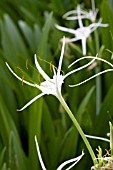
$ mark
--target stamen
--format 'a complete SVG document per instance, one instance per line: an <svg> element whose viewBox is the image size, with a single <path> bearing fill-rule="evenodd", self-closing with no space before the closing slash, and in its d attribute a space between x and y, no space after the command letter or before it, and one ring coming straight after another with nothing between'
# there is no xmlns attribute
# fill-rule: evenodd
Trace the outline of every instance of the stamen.
<svg viewBox="0 0 113 170"><path fill-rule="evenodd" d="M17 66L16 68L19 69L23 74L23 70L19 67Z"/></svg>
<svg viewBox="0 0 113 170"><path fill-rule="evenodd" d="M26 69L28 69L28 57L26 60Z"/></svg>
<svg viewBox="0 0 113 170"><path fill-rule="evenodd" d="M24 84L24 74L22 77L22 87Z"/></svg>
<svg viewBox="0 0 113 170"><path fill-rule="evenodd" d="M41 62L43 59L39 56L38 57L38 58Z"/></svg>
<svg viewBox="0 0 113 170"><path fill-rule="evenodd" d="M40 84L40 73L38 71L38 80Z"/></svg>
<svg viewBox="0 0 113 170"><path fill-rule="evenodd" d="M6 63L5 61L6 65L11 72L15 77L21 81L22 81L22 77L21 79L11 68L7 62ZM41 87L36 84L32 83L31 83L25 80L23 80L24 83L29 85L33 87L36 87L37 85L37 88ZM21 70L19 67L18 68Z"/></svg>
<svg viewBox="0 0 113 170"><path fill-rule="evenodd" d="M50 72L52 72L52 61L50 61Z"/></svg>
<svg viewBox="0 0 113 170"><path fill-rule="evenodd" d="M38 55L38 59L41 61L45 61L44 62L50 65L50 70L52 73L52 66L53 66L57 69L52 63L52 61L49 62L43 59L39 56Z"/></svg>

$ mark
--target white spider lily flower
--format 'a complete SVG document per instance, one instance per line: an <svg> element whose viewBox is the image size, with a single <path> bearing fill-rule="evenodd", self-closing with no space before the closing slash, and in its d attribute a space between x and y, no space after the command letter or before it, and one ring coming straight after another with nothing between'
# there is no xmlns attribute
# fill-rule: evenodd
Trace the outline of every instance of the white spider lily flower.
<svg viewBox="0 0 113 170"><path fill-rule="evenodd" d="M37 88L43 92L35 97L30 101L23 107L19 110L17 111L21 111L28 107L28 106L41 97L47 94L48 95L50 94L56 96L60 101L61 95L61 89L63 82L64 84L64 79L68 77L70 75L82 69L87 67L91 64L93 63L96 58L96 57L94 58L88 63L83 66L73 70L73 71L68 72L67 74L63 75L60 73L61 71L63 57L64 53L65 43L65 36L63 39L63 43L62 47L61 54L58 67L57 71L55 71L54 65L53 68L53 74L54 72L53 78L50 78L44 71L39 64L37 60L36 54L35 53L34 60L35 58L35 63L36 67L39 72L43 77L46 80L42 82L41 81L40 85L39 85L35 83L31 83L25 80L24 80L17 75L16 74L11 68L7 62L6 61L6 65L13 75L18 79L24 83L30 86Z"/></svg>
<svg viewBox="0 0 113 170"><path fill-rule="evenodd" d="M92 21L90 22L95 22L96 21L96 17L98 12L98 9L95 9L95 5L94 0L92 0L92 10L91 8L88 12L86 11L81 9L80 5L79 4L75 10L73 10L69 11L63 15L63 18L67 20L73 20L84 19L88 19ZM78 11L80 8L80 14L78 17Z"/></svg>
<svg viewBox="0 0 113 170"><path fill-rule="evenodd" d="M13 75L18 79L24 83L30 86L37 88L42 91L42 93L36 96L23 107L19 110L17 111L21 111L28 107L28 106L41 97L47 94L48 95L50 94L56 96L61 103L62 97L61 91L62 85L64 83L64 79L68 77L68 76L81 70L87 67L97 60L99 60L107 64L112 67L112 69L107 69L98 73L83 81L77 84L71 85L69 85L69 87L73 87L78 86L85 83L86 82L104 73L108 72L113 71L113 66L111 63L101 58L97 57L97 54L94 58L94 56L85 56L78 59L68 66L68 68L69 68L78 62L84 59L92 59L91 61L84 65L78 68L74 69L66 74L64 75L63 75L60 73L61 71L62 62L64 53L65 42L65 38L63 38L63 42L59 64L57 71L55 71L54 65L53 68L53 74L54 72L53 78L50 78L44 71L39 64L37 60L36 54L34 57L35 59L35 64L39 72L43 77L46 80L42 82L41 81L40 85L39 85L35 83L31 83L25 80L24 80L17 75L16 74L11 68L7 62L6 61L6 65Z"/></svg>
<svg viewBox="0 0 113 170"><path fill-rule="evenodd" d="M10 67L8 63L6 61L6 65L13 75L18 79L24 83L29 85L30 86L35 87L42 91L43 92L35 97L22 108L19 110L17 111L21 111L23 110L39 98L47 94L47 95L51 94L56 96L58 99L61 94L61 87L64 81L64 77L65 78L62 74L60 74L62 63L64 52L65 42L65 38L63 38L63 43L62 47L61 54L59 62L59 64L57 72L55 70L53 66L53 70L54 74L52 79L46 74L39 64L37 60L37 58L36 54L34 55L35 63L36 67L39 72L43 77L46 80L44 81L39 85L35 83L31 83L25 80L21 80L23 79L21 78L15 73L14 72Z"/></svg>
<svg viewBox="0 0 113 170"><path fill-rule="evenodd" d="M68 32L72 34L74 34L75 37L73 38L66 38L66 42L68 43L70 42L74 42L80 40L81 40L82 46L82 51L83 55L86 55L86 41L88 37L89 37L91 33L99 27L106 27L109 25L107 24L102 24L101 22L102 20L101 19L97 22L99 23L93 23L88 26L83 26L82 21L79 17L78 23L79 21L79 25L80 27L75 30L70 28L65 27L57 25L56 23L55 26L58 30L60 30L64 32Z"/></svg>
<svg viewBox="0 0 113 170"><path fill-rule="evenodd" d="M75 158L73 158L62 163L57 169L58 170L62 170L62 168L65 168L63 167L67 165L71 163L73 164L71 165L67 168L65 169L68 170L69 170L73 167L80 161L84 154L83 150L82 152L83 153L79 156ZM42 170L47 170L42 159L42 158L39 147L38 142L36 137L35 135L35 140L37 152L39 160L39 161L41 165Z"/></svg>

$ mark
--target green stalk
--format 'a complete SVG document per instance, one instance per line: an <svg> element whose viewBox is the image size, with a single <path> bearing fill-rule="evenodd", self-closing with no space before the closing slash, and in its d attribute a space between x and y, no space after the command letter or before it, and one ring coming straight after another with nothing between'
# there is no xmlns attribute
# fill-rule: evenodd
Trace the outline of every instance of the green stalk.
<svg viewBox="0 0 113 170"><path fill-rule="evenodd" d="M98 115L100 110L101 104L101 78L102 77L98 76L96 78L96 115ZM95 40L96 54L99 52L99 38L97 30L95 30L94 33ZM99 67L95 67L97 68L95 70L96 74L100 72L101 71Z"/></svg>
<svg viewBox="0 0 113 170"><path fill-rule="evenodd" d="M97 159L96 161L96 157L89 142L85 136L85 135L82 129L76 119L72 113L70 109L63 98L61 94L59 98L58 98L63 107L68 114L74 124L82 138L90 154L93 161L94 165L98 164Z"/></svg>
<svg viewBox="0 0 113 170"><path fill-rule="evenodd" d="M98 115L100 110L101 104L101 76L97 76L96 79L96 115ZM101 71L99 67L96 67L95 72L96 74L100 72Z"/></svg>
<svg viewBox="0 0 113 170"><path fill-rule="evenodd" d="M113 156L113 126L111 122L109 122L110 128L110 146L111 152L111 156Z"/></svg>

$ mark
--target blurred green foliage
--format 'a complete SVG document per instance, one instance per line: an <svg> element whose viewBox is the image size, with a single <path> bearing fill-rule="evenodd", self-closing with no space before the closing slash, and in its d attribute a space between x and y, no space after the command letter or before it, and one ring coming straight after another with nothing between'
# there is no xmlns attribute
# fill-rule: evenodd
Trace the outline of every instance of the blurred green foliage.
<svg viewBox="0 0 113 170"><path fill-rule="evenodd" d="M65 34L57 30L54 26L55 23L70 27L74 27L76 23L62 19L62 15L66 12L76 7L78 3L82 3L86 9L92 8L90 1L72 0L70 4L69 0L50 0L45 1L37 0L1 0L0 3L0 170L39 170L40 168L35 145L34 136L37 135L43 159L48 170L55 170L58 165L65 160L78 156L83 148L85 151L85 155L82 160L78 163L74 169L81 170L89 170L92 164L92 162L88 152L77 131L60 104L55 97L49 95L42 98L33 103L30 107L21 112L17 112L16 109L20 108L35 96L41 92L37 89L31 88L17 80L6 67L5 62L6 60L15 71L21 78L24 74L26 80L33 80L39 83L42 78L38 79L38 73L36 70L33 57L36 52L43 60L40 63L43 68L50 76L52 75L49 64L45 63L44 60L51 62L57 67L58 62L60 55L61 46L60 39ZM73 84L81 81L94 74L93 70L89 71L85 69L69 77L65 82L62 89L62 93L66 101L86 134L101 136L106 137L107 132L109 132L109 126L108 121L113 119L113 106L112 102L113 98L113 73L108 73L101 76L101 107L98 115L96 115L96 101L95 88L96 90L95 80L93 80L75 88L70 88L67 84ZM100 57L104 58L110 61L111 54L104 49L108 49L113 51L113 8L112 0L96 0L96 6L99 10L98 16L103 18L102 22L110 24L108 28L99 28L98 31L99 45L104 47ZM67 66L76 59L82 56L79 50L81 44L78 42L71 45L66 45L62 71L68 72ZM89 55L96 55L95 49L94 34L92 34L87 41L89 44L87 45ZM89 139L90 142L95 152L98 145L100 145L104 149L109 149L109 145L104 142L97 141ZM107 66L101 63L101 64L97 66L104 70ZM87 62L88 61L80 61L79 66ZM26 59L28 62L28 70L26 67Z"/></svg>

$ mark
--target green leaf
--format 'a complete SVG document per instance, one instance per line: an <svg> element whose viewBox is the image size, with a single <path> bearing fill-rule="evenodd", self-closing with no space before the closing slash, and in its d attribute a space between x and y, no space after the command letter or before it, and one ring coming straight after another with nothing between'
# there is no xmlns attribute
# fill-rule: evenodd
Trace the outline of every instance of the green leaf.
<svg viewBox="0 0 113 170"><path fill-rule="evenodd" d="M112 102L113 98L113 84L105 97L103 102L101 106L101 109L99 115L96 119L95 121L94 128L96 125L96 129L95 127L94 130L97 134L101 134L101 136L106 135L109 131L109 124L108 122L112 119L113 113L113 106Z"/></svg>
<svg viewBox="0 0 113 170"><path fill-rule="evenodd" d="M16 127L12 118L8 110L7 109L7 105L6 107L4 100L3 102L1 95L0 98L0 134L1 134L4 145L7 146L7 142L9 138L10 132L10 131L14 131L15 134L19 142L20 142L20 141Z"/></svg>
<svg viewBox="0 0 113 170"><path fill-rule="evenodd" d="M29 45L32 51L36 53L38 44L39 44L40 36L41 36L41 32L38 25L36 23L33 28L33 29L25 22L21 20L20 22L19 20L19 25L27 41L27 42Z"/></svg>
<svg viewBox="0 0 113 170"><path fill-rule="evenodd" d="M17 139L13 131L10 133L9 142L9 166L11 170L18 170L22 169L20 170L25 170L27 169L26 164L27 166L26 161L24 158L22 148L20 146L20 144L19 144Z"/></svg>
<svg viewBox="0 0 113 170"><path fill-rule="evenodd" d="M42 30L42 33L39 46L38 47L38 51L37 51L40 56L44 58L47 58L48 55L49 57L48 52L48 47L49 33L50 29L52 26L52 17L53 13L52 12L48 15L47 16L46 21L44 26Z"/></svg>
<svg viewBox="0 0 113 170"><path fill-rule="evenodd" d="M33 103L30 107L29 114L29 165L30 169L37 170L38 168L38 161L36 149L34 137L35 137L36 134L39 142L40 142L41 128L42 115L43 105L43 98L41 98L39 99ZM36 94L35 92L35 94L34 97Z"/></svg>
<svg viewBox="0 0 113 170"><path fill-rule="evenodd" d="M101 33L102 40L102 44L105 45L105 49L106 48L113 51L113 44L112 46L113 42L113 21L112 23L113 19L113 11L111 11L111 9L107 0L103 0L101 6L100 10L102 19L102 23L107 23L109 26L105 28L101 28L101 31L102 35Z"/></svg>
<svg viewBox="0 0 113 170"><path fill-rule="evenodd" d="M27 54L27 53L25 45L23 40L15 24L12 20L8 14L4 14L3 21L2 19L0 20L1 34L1 41L2 47L5 53L9 58L9 60L13 61L13 62L17 63L19 62L19 58L16 56L19 54L23 54L25 57Z"/></svg>
<svg viewBox="0 0 113 170"><path fill-rule="evenodd" d="M64 3L63 5L64 2L60 0L55 1L57 0L51 0L53 12L62 16L64 13L64 5L63 7Z"/></svg>
<svg viewBox="0 0 113 170"><path fill-rule="evenodd" d="M0 154L0 169L2 169L2 165L3 163L6 150L6 148L5 146Z"/></svg>
<svg viewBox="0 0 113 170"><path fill-rule="evenodd" d="M4 163L2 169L3 170L12 170L9 168L7 168L6 163Z"/></svg>
<svg viewBox="0 0 113 170"><path fill-rule="evenodd" d="M61 146L59 150L58 160L59 162L63 162L65 158L65 160L67 160L72 158L73 156L74 158L77 151L78 141L79 137L78 132L76 128L72 126L66 133L62 140ZM60 156L60 160L59 158Z"/></svg>
<svg viewBox="0 0 113 170"><path fill-rule="evenodd" d="M36 21L35 15L34 17L31 12L26 8L23 6L21 6L20 9L23 14L24 15L32 21L36 22L34 21Z"/></svg>
<svg viewBox="0 0 113 170"><path fill-rule="evenodd" d="M54 125L55 123L53 119L52 120L52 115L55 113L51 112L50 114L50 111L46 103L47 102L44 102L43 107L42 125L42 136L41 134L43 141L43 151L42 149L44 157L45 158L48 169L55 169L55 167L57 160L56 160L58 152L59 145L58 144L58 140L56 141L56 136L54 128L55 128ZM58 139L58 135L57 137ZM49 154L49 158L48 156Z"/></svg>
<svg viewBox="0 0 113 170"><path fill-rule="evenodd" d="M90 99L92 94L94 91L95 87L93 86L86 95L82 101L78 109L77 114L77 119L80 123L81 125L82 121L81 123L82 119L82 116L86 109L86 107Z"/></svg>

